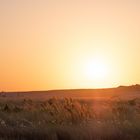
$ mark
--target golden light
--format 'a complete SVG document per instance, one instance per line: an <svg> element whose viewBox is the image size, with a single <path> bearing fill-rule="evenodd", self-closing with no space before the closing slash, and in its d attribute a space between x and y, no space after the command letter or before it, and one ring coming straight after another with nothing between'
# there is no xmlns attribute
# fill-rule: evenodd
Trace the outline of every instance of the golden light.
<svg viewBox="0 0 140 140"><path fill-rule="evenodd" d="M89 60L86 62L84 68L85 66L84 71L86 79L91 80L93 80L98 81L103 80L109 76L109 67L107 63L103 60L100 58L94 58L96 59Z"/></svg>

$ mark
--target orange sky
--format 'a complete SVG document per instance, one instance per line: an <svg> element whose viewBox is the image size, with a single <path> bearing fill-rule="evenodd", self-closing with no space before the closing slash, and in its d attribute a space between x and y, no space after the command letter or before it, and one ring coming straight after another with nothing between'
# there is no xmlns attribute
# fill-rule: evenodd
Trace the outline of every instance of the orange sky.
<svg viewBox="0 0 140 140"><path fill-rule="evenodd" d="M140 14L140 1L136 0L11 0L0 0L0 90L8 91L29 90L43 90L52 89L75 88L91 88L112 87L120 85L127 85L140 83ZM95 77L100 74L100 70L103 64L108 70L108 72L104 78ZM93 75L89 65L93 65L97 66L99 61L101 65ZM97 64L95 64L95 58Z"/></svg>

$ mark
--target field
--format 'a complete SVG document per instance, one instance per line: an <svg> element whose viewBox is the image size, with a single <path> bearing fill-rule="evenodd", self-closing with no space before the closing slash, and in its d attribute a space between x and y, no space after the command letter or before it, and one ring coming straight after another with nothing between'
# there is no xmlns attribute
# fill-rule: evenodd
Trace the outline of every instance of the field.
<svg viewBox="0 0 140 140"><path fill-rule="evenodd" d="M139 140L140 138L140 85L133 85L135 86L113 88L109 89L92 89L70 90L43 91L23 92L0 92L0 140Z"/></svg>

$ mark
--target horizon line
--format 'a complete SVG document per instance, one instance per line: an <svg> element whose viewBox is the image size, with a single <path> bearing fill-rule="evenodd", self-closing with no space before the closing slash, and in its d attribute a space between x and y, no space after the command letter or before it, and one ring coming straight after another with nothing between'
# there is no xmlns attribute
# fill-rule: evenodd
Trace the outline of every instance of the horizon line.
<svg viewBox="0 0 140 140"><path fill-rule="evenodd" d="M13 92L19 93L19 92L23 93L24 91L24 93L31 92L41 92L56 91L60 91L75 90L98 90L109 89L113 89L121 87L127 87L136 86L140 86L140 84L134 84L130 85L122 85L111 87L97 88L70 88L56 89L52 89L44 90L46 89L42 90L23 90L15 91L17 90L13 91L15 90L11 91L13 90L9 91L11 90L7 91L1 90L0 93L15 93Z"/></svg>

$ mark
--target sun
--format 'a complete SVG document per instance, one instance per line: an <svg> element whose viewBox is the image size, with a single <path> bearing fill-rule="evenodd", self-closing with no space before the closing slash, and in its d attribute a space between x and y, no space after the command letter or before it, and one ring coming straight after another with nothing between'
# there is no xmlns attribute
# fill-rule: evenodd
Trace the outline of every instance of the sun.
<svg viewBox="0 0 140 140"><path fill-rule="evenodd" d="M97 58L99 59L88 60L85 65L84 72L87 79L92 80L103 80L108 77L109 71L109 67L105 61L101 59Z"/></svg>

